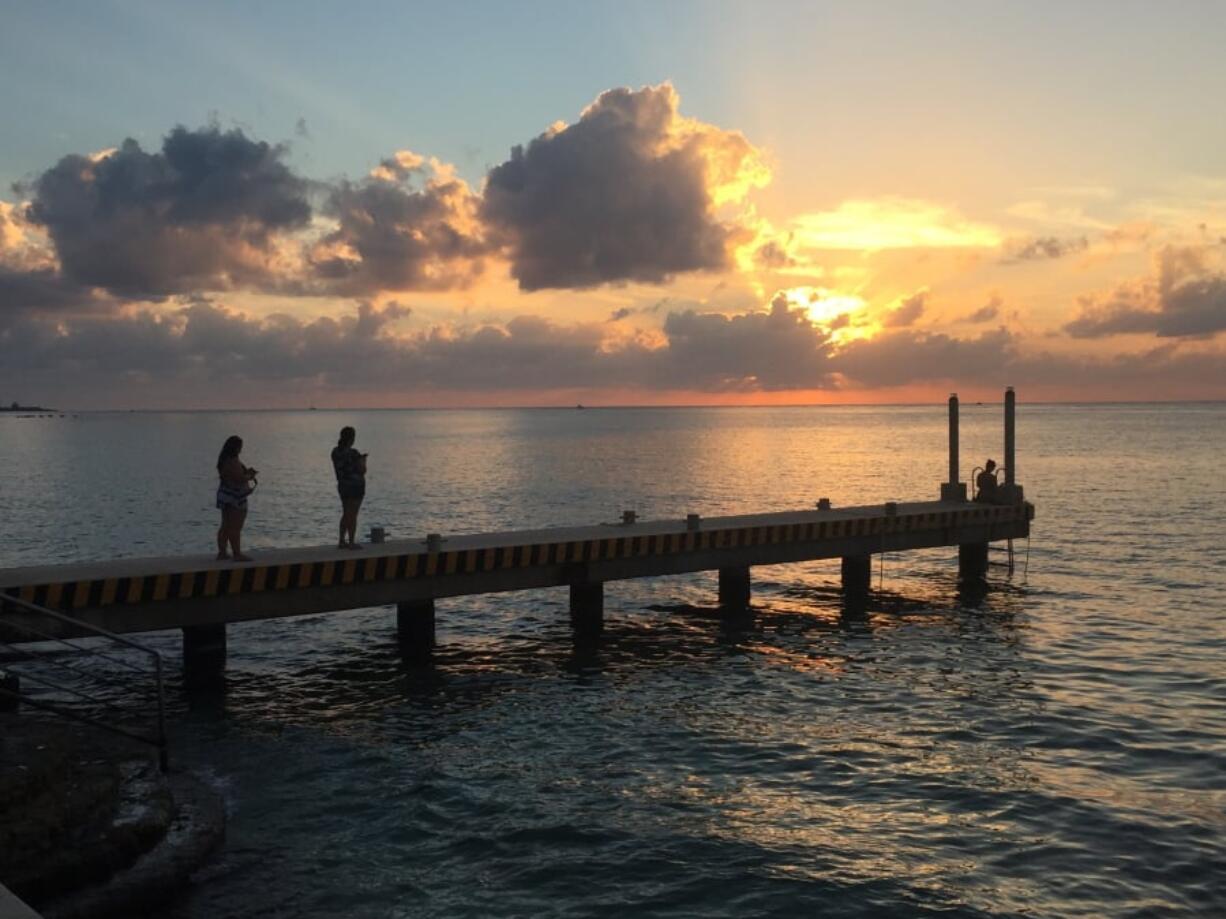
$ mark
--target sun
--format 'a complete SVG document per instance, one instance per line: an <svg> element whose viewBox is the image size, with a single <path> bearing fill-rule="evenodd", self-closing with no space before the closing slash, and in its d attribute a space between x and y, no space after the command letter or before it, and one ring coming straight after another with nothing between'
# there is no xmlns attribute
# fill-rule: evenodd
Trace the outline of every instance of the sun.
<svg viewBox="0 0 1226 919"><path fill-rule="evenodd" d="M779 291L776 297L783 296L791 309L803 309L811 322L828 330L833 340L837 342L862 336L862 331L855 323L855 318L868 304L859 296L820 287L803 285Z"/></svg>

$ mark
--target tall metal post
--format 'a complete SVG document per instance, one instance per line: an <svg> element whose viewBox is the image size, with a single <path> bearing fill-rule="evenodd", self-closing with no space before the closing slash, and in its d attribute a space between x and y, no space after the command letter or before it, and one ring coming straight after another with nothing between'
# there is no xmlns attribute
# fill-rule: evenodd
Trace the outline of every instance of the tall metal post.
<svg viewBox="0 0 1226 919"><path fill-rule="evenodd" d="M950 394L948 405L949 431L949 477L947 482L941 485L941 501L966 501L966 484L959 482L959 402L957 393Z"/></svg>
<svg viewBox="0 0 1226 919"><path fill-rule="evenodd" d="M949 398L948 410L949 414L949 473L948 482L956 484L959 480L959 403L957 393L952 393Z"/></svg>
<svg viewBox="0 0 1226 919"><path fill-rule="evenodd" d="M1004 446L1005 486L1012 486L1016 483L1015 466L1015 395L1012 385L1006 388L1004 399Z"/></svg>

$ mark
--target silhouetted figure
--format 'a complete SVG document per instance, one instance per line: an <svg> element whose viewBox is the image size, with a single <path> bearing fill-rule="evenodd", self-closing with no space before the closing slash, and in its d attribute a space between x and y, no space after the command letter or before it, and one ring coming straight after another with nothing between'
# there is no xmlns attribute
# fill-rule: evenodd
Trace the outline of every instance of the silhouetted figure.
<svg viewBox="0 0 1226 919"><path fill-rule="evenodd" d="M342 514L339 525L338 549L361 549L355 541L358 514L365 494L365 479L367 455L359 452L353 446L356 436L355 428L348 426L341 429L337 446L330 452L337 480L338 493L342 504Z"/></svg>
<svg viewBox="0 0 1226 919"><path fill-rule="evenodd" d="M999 496L999 489L995 473L996 465L993 459L988 459L983 470L978 475L976 479L976 492L975 501L982 503L997 503Z"/></svg>
<svg viewBox="0 0 1226 919"><path fill-rule="evenodd" d="M221 524L217 533L218 560L232 559L236 561L248 561L252 558L241 552L241 531L247 515L247 497L252 493L256 484L257 470L244 466L239 457L243 444L242 439L233 434L225 441L217 461L219 484L216 495L216 506L221 512Z"/></svg>

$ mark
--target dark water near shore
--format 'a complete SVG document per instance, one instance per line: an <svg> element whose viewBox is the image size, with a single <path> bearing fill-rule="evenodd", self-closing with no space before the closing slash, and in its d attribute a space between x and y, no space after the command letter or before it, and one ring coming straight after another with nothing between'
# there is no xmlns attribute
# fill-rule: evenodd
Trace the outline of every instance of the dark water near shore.
<svg viewBox="0 0 1226 919"><path fill-rule="evenodd" d="M224 696L190 702L179 683L177 636L148 636L172 658L173 758L222 786L232 802L226 848L168 915L180 919L233 917L568 916L1226 916L1226 487L1226 405L1021 406L1018 476L1039 508L1031 545L1018 544L1018 571L993 570L994 588L982 599L960 595L949 550L886 556L866 612L843 609L836 562L754 569L754 621L720 623L712 575L609 584L603 636L577 646L568 625L564 590L440 601L437 654L429 667L402 662L387 608L233 626ZM945 409L941 407L89 415L58 419L0 418L0 565L209 550L215 527L212 462L226 434L245 437L244 459L262 471L247 530L250 550L333 539L337 510L327 455L341 424L354 424L372 465L363 525L382 524L394 536L614 520L625 507L650 517L799 508L827 495L837 504L934 498L945 471ZM963 471L1000 451L1000 407L963 407Z"/></svg>

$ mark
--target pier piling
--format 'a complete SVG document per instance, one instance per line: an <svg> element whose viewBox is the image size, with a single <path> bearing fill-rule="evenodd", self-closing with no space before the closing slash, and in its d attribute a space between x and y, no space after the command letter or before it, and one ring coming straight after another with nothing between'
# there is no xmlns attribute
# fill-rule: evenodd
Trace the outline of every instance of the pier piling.
<svg viewBox="0 0 1226 919"><path fill-rule="evenodd" d="M989 543L983 542L959 545L959 580L963 582L982 581L986 578L988 567Z"/></svg>
<svg viewBox="0 0 1226 919"><path fill-rule="evenodd" d="M604 583L600 581L586 582L570 584L570 613L572 626L578 630L588 632L599 631L603 625L603 613Z"/></svg>
<svg viewBox="0 0 1226 919"><path fill-rule="evenodd" d="M227 654L227 644L226 627L224 623L183 627L183 660L185 680L191 684L207 683L220 679L225 669Z"/></svg>
<svg viewBox="0 0 1226 919"><path fill-rule="evenodd" d="M0 712L15 712L19 710L20 704L19 696L21 687L20 680L17 674L0 670Z"/></svg>
<svg viewBox="0 0 1226 919"><path fill-rule="evenodd" d="M719 605L722 609L731 611L742 610L749 606L751 597L750 567L746 566L736 567L721 567L718 571L718 586Z"/></svg>
<svg viewBox="0 0 1226 919"><path fill-rule="evenodd" d="M398 640L403 650L417 656L428 656L435 646L435 602L431 597L396 603L396 608Z"/></svg>
<svg viewBox="0 0 1226 919"><path fill-rule="evenodd" d="M850 594L867 594L870 589L872 556L867 555L846 556L841 559L841 572L842 586L845 593Z"/></svg>

